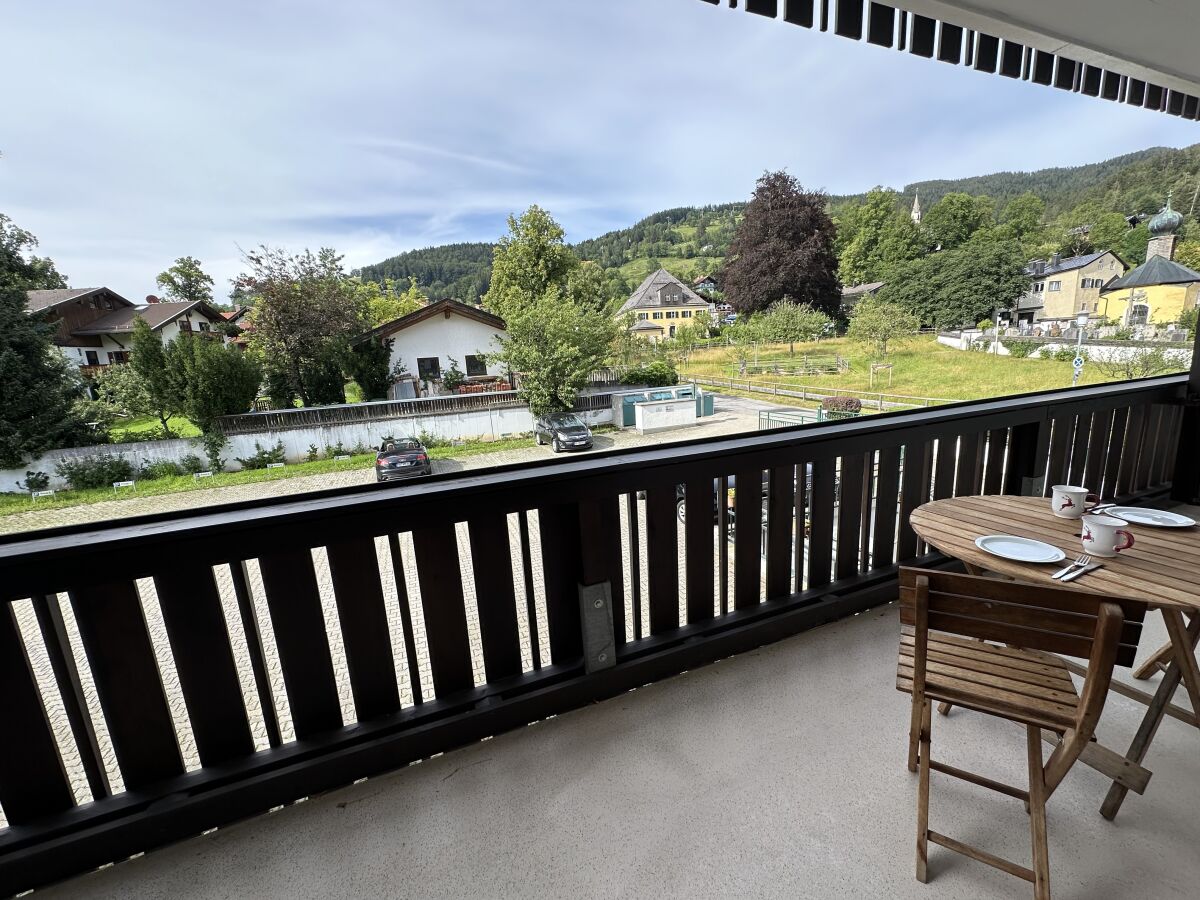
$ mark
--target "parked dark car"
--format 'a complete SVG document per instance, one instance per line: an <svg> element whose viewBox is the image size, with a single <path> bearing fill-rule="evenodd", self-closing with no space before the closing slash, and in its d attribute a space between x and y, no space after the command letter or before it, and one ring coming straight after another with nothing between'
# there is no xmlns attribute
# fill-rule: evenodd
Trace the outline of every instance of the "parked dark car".
<svg viewBox="0 0 1200 900"><path fill-rule="evenodd" d="M553 413L536 419L534 426L535 441L539 446L549 442L556 453L565 450L590 449L593 445L593 437L587 425L575 413Z"/></svg>
<svg viewBox="0 0 1200 900"><path fill-rule="evenodd" d="M432 470L428 452L422 443L416 439L402 439L387 443L377 454L375 469L378 482L382 482L430 475Z"/></svg>

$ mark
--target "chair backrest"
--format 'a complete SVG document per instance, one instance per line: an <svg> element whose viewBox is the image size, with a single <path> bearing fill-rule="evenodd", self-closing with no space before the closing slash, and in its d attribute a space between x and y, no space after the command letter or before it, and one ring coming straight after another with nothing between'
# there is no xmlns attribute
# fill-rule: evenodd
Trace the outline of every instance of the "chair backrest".
<svg viewBox="0 0 1200 900"><path fill-rule="evenodd" d="M918 577L928 578L928 629L936 631L1004 643L1017 647L1087 659L1091 657L1099 619L1114 615L1114 609L1123 618L1116 651L1115 664L1128 667L1133 665L1146 608L1146 603L1062 587L1052 587L941 571L902 567L900 571L901 623L908 625L918 625Z"/></svg>

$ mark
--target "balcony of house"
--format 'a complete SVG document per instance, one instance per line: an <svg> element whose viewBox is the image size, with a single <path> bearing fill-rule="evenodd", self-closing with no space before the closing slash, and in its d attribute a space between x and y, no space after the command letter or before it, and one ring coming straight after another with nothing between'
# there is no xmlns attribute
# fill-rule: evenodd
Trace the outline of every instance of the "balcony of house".
<svg viewBox="0 0 1200 900"><path fill-rule="evenodd" d="M909 411L406 483L355 488L0 539L0 710L6 739L0 743L0 895L56 884L59 896L518 895L1014 896L1009 877L934 848L929 887L912 880L916 779L905 768L910 699L896 690L897 577L900 566L955 567L910 526L912 511L932 499L999 494L1044 496L1054 483L1081 483L1118 502L1165 503L1196 451L1186 375ZM1051 854L1062 895L1188 897L1200 873L1194 851L1195 717L1165 721L1147 765L1155 776L1111 823L1097 813L1110 776L1078 766L1055 795ZM939 781L931 813L936 827L1015 860L1028 857L1027 820L1020 802L979 795L973 786ZM1025 765L1019 728L960 709L934 722L947 762L1020 785ZM1123 744L1138 727L1141 709L1120 693L1108 701L1100 731L1108 744ZM1161 642L1154 619L1140 643L1143 659Z"/></svg>

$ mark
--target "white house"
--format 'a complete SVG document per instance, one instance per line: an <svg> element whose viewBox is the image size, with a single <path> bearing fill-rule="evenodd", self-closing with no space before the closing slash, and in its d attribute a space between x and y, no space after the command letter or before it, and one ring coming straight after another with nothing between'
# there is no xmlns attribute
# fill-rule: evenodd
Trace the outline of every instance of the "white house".
<svg viewBox="0 0 1200 900"><path fill-rule="evenodd" d="M441 299L412 313L377 327L359 339L382 342L391 341L391 365L394 371L399 365L419 382L428 386L439 380L450 367L452 359L469 378L504 375L504 367L487 361L484 356L498 349L497 337L505 334L506 327L503 319L480 308L452 299Z"/></svg>
<svg viewBox="0 0 1200 900"><path fill-rule="evenodd" d="M68 359L82 368L88 368L128 362L135 318L142 317L166 344L183 331L224 335L215 326L224 321L220 312L205 302L161 302L155 297L147 297L147 304L139 307L109 289L103 288L37 290L27 292L26 309L31 312L49 312L59 326L54 341Z"/></svg>

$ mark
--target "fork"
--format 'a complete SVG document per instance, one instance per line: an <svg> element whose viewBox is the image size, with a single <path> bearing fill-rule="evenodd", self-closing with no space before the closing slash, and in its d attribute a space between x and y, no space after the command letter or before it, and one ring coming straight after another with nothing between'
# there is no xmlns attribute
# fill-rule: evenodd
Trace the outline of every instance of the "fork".
<svg viewBox="0 0 1200 900"><path fill-rule="evenodd" d="M1052 579L1059 579L1071 572L1073 569L1085 567L1090 564L1091 558L1089 554L1083 553L1076 560L1066 567L1052 575Z"/></svg>

